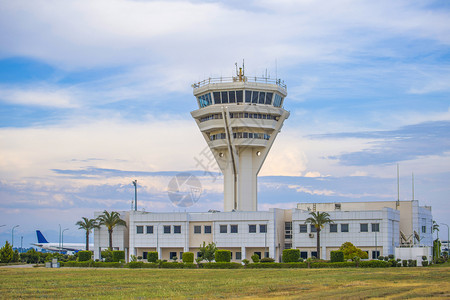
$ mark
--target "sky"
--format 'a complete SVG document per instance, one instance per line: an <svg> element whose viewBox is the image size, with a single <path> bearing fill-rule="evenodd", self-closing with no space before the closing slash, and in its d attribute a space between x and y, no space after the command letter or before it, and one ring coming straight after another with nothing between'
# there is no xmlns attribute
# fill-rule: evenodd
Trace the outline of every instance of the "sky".
<svg viewBox="0 0 450 300"><path fill-rule="evenodd" d="M14 225L14 246L27 247L36 240L35 230L39 228L50 241L58 242L59 228L65 229L64 241L84 242L84 233L74 224L83 217L93 218L94 212L130 210L134 194L133 180L138 180L138 205L140 210L162 212L223 210L223 180L215 163L207 159L207 145L190 114L198 106L190 84L212 77L235 76L235 62L241 65L244 59L247 76L268 76L285 80L288 94L283 106L290 113L269 154L258 179L258 209L293 208L301 202L385 201L397 199L397 163L400 171L400 201L413 199L412 177L414 173L414 198L422 205L432 206L433 218L439 223L449 224L450 166L450 7L449 1L372 1L368 0L312 1L269 0L253 1L35 0L0 0L0 244L11 240ZM185 208L172 205L167 192L169 182L180 172L188 172L199 179L203 191L195 205ZM441 236L447 233L446 227L441 225Z"/></svg>

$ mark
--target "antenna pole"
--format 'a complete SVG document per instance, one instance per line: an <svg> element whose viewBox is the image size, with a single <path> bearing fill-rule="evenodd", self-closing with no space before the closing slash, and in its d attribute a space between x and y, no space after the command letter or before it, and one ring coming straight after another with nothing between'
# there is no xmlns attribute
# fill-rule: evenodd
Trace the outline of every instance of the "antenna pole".
<svg viewBox="0 0 450 300"><path fill-rule="evenodd" d="M412 200L415 200L414 189L414 173L412 173Z"/></svg>
<svg viewBox="0 0 450 300"><path fill-rule="evenodd" d="M137 180L136 180L132 181L132 182L135 188L135 211L137 211Z"/></svg>

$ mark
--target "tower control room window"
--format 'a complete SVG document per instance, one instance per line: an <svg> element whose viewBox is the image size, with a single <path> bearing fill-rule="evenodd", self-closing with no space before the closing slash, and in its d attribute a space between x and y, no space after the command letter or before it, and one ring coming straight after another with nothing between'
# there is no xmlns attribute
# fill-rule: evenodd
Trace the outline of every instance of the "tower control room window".
<svg viewBox="0 0 450 300"><path fill-rule="evenodd" d="M252 91L250 91L246 90L245 93L245 102L247 103L251 103Z"/></svg>
<svg viewBox="0 0 450 300"><path fill-rule="evenodd" d="M213 92L214 102L216 104L221 104L220 92Z"/></svg>
<svg viewBox="0 0 450 300"><path fill-rule="evenodd" d="M235 91L229 91L228 94L229 95L228 100L229 98L229 103L234 103L236 102Z"/></svg>
<svg viewBox="0 0 450 300"><path fill-rule="evenodd" d="M139 234L143 234L144 230L143 228L145 227L141 226L136 226L136 233Z"/></svg>
<svg viewBox="0 0 450 300"><path fill-rule="evenodd" d="M242 103L243 101L243 92L242 90L240 91L236 91L236 102L238 103Z"/></svg>
<svg viewBox="0 0 450 300"><path fill-rule="evenodd" d="M201 108L208 106L212 104L211 94L209 93L202 95L198 97L198 99L200 107Z"/></svg>
<svg viewBox="0 0 450 300"><path fill-rule="evenodd" d="M277 107L281 107L282 101L282 97L280 95L276 94L275 93L275 98L273 104L273 106Z"/></svg>
<svg viewBox="0 0 450 300"><path fill-rule="evenodd" d="M265 103L266 105L270 105L272 103L273 93L267 93L266 96Z"/></svg>

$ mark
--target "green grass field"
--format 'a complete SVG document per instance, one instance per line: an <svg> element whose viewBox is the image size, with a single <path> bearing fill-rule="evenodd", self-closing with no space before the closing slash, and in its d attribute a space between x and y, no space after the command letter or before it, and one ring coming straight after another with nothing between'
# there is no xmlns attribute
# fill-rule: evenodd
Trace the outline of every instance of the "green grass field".
<svg viewBox="0 0 450 300"><path fill-rule="evenodd" d="M65 268L57 269L33 268L0 268L0 299L34 298L163 298L236 298L240 297L257 298L267 297L304 299L325 298L391 298L395 299L428 297L450 299L450 263L439 267L417 268L358 269L354 268L342 269L250 269L228 270L194 269L90 269Z"/></svg>

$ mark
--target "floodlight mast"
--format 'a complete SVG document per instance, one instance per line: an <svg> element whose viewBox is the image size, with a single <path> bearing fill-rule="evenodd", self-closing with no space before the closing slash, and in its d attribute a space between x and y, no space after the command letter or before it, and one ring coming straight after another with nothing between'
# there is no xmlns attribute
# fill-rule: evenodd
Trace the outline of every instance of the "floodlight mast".
<svg viewBox="0 0 450 300"><path fill-rule="evenodd" d="M226 78L210 78L193 84L193 93L197 100L199 109L191 112L220 169L224 176L224 211L257 211L257 176L283 123L289 116L289 112L283 109L284 99L287 95L286 85L280 79L271 79L267 77L245 77L244 65L239 69L236 64L237 76ZM210 173L211 159L207 162L203 158L196 160L204 170ZM203 153L207 159L208 155Z"/></svg>

